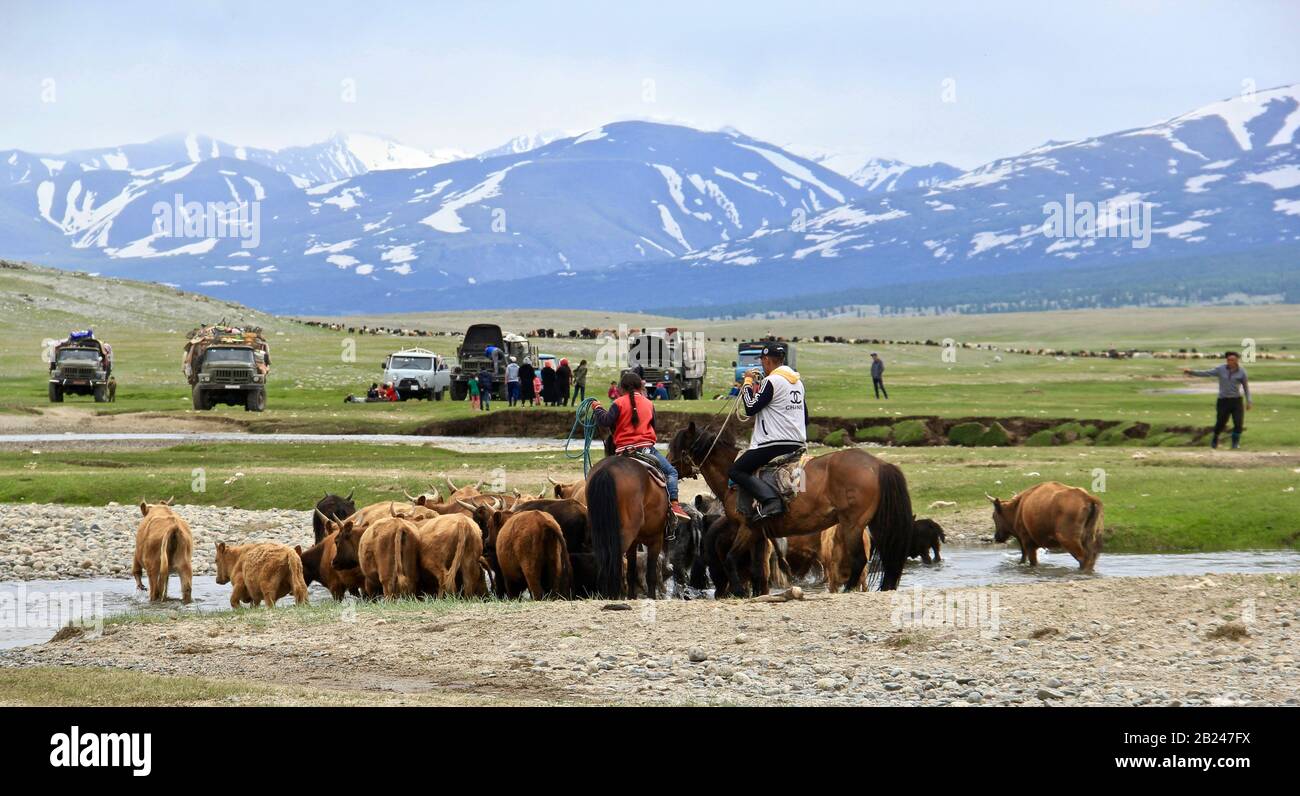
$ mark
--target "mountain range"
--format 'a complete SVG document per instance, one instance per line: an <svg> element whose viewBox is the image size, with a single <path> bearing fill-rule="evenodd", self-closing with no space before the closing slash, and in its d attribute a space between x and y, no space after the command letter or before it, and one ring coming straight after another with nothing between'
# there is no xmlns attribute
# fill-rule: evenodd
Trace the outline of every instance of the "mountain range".
<svg viewBox="0 0 1300 796"><path fill-rule="evenodd" d="M451 150L429 153L372 135L340 134L320 144L277 150L240 147L199 135L171 135L143 144L51 155L0 150L0 256L177 285L274 311L318 314L532 306L664 310L693 314L742 313L861 304L897 308L995 308L1217 300L1235 296L1300 301L1296 283L1300 238L1300 87L1289 86L1217 102L1158 123L1073 141L1055 141L965 171L943 163L912 166L857 150L830 152L768 143L733 130L712 131L645 121L616 122L576 136L555 132L523 136L472 158ZM199 207L245 202L257 209L255 235L176 237L159 224L160 210L196 202Z"/></svg>

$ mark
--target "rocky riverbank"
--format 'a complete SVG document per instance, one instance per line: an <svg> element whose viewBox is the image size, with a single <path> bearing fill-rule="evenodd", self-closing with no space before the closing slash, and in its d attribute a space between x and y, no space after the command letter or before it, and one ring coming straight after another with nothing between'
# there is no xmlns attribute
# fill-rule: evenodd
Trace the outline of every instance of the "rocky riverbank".
<svg viewBox="0 0 1300 796"><path fill-rule="evenodd" d="M136 533L141 517L138 506L110 503L103 507L62 506L55 504L0 504L0 581L130 576ZM311 513L298 510L246 510L212 506L184 505L176 509L189 525L194 537L193 570L195 574L215 574L215 546L218 541L237 543L256 540L308 545L312 544Z"/></svg>
<svg viewBox="0 0 1300 796"><path fill-rule="evenodd" d="M713 601L632 602L618 611L599 601L528 603L440 603L263 609L159 623L110 623L102 636L74 635L48 644L0 652L0 666L99 667L167 675L198 676L253 683L302 685L413 702L464 701L467 695L492 703L609 704L947 705L1296 705L1300 666L1300 575L1271 574L1049 582L945 591L813 595L791 602ZM944 615L943 604L960 605L965 613Z"/></svg>

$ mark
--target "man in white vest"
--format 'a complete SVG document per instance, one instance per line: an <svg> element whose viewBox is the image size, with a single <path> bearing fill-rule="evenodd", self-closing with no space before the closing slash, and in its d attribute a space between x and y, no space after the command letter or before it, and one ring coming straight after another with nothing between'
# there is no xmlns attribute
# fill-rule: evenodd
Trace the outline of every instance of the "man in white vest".
<svg viewBox="0 0 1300 796"><path fill-rule="evenodd" d="M738 457L727 475L732 482L745 488L756 500L760 517L774 516L784 510L780 497L773 488L754 475L759 468L776 458L800 450L806 446L807 409L803 384L798 373L785 365L786 349L782 343L768 342L761 351L762 375L756 370L746 373L740 392L740 397L747 415L755 420L749 448Z"/></svg>

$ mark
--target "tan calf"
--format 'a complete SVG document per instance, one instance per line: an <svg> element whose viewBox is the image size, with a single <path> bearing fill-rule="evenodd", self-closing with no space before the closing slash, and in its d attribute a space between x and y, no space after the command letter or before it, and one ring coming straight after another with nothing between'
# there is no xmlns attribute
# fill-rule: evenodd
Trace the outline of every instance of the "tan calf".
<svg viewBox="0 0 1300 796"><path fill-rule="evenodd" d="M232 587L230 602L231 608L238 608L244 601L254 606L263 601L271 609L280 598L292 593L298 605L308 602L307 587L303 573L300 548L294 549L279 543L266 542L241 545L228 545L219 542L216 549L217 584L231 583Z"/></svg>
<svg viewBox="0 0 1300 796"><path fill-rule="evenodd" d="M468 597L487 596L482 563L483 543L481 530L474 521L464 514L449 514L422 522L417 528L419 578L421 592L436 593L439 598L457 594Z"/></svg>
<svg viewBox="0 0 1300 796"><path fill-rule="evenodd" d="M502 512L495 513L489 525L500 529L490 534L506 597L516 598L526 586L534 600L540 600L549 595L572 598L572 580L571 567L564 536L557 521L550 514L537 510L527 510L507 515Z"/></svg>
<svg viewBox="0 0 1300 796"><path fill-rule="evenodd" d="M1091 572L1102 549L1103 523L1103 506L1100 500L1083 489L1048 480L1033 486L1004 501L986 494L993 505L996 542L1003 543L1013 536L1021 544L1022 562L1027 560L1030 565L1037 565L1037 549L1061 547L1076 558L1082 571Z"/></svg>
<svg viewBox="0 0 1300 796"><path fill-rule="evenodd" d="M191 603L192 581L191 559L193 542L190 526L171 509L170 500L156 504L139 503L142 519L137 531L132 571L138 588L143 590L142 571L147 573L149 584L148 588L150 601L165 600L170 573L174 572L180 575L183 603Z"/></svg>
<svg viewBox="0 0 1300 796"><path fill-rule="evenodd" d="M415 595L419 588L417 525L401 516L389 516L377 519L364 530L356 546L359 565L365 580L364 591L368 597L384 596L390 598Z"/></svg>

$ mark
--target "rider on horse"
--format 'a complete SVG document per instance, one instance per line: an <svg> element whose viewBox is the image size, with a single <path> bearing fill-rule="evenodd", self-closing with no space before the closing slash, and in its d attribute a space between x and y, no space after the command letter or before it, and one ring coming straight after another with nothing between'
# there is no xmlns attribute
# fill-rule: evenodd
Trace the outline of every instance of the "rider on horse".
<svg viewBox="0 0 1300 796"><path fill-rule="evenodd" d="M612 430L615 454L637 452L646 454L656 460L665 477L672 513L681 520L690 519L678 501L678 474L676 470L656 447L655 411L652 402L644 395L642 378L633 371L627 371L622 374L618 390L619 394L608 411L603 409L598 402L593 402L592 409L597 425Z"/></svg>
<svg viewBox="0 0 1300 796"><path fill-rule="evenodd" d="M769 517L784 512L782 500L774 488L753 474L761 467L774 459L803 449L807 443L806 428L808 418L804 386L797 372L785 365L786 349L783 344L772 342L762 348L760 361L763 374L760 382L757 369L745 374L740 396L746 415L756 419L749 448L736 459L727 476L732 482L745 488L757 501L759 517Z"/></svg>

